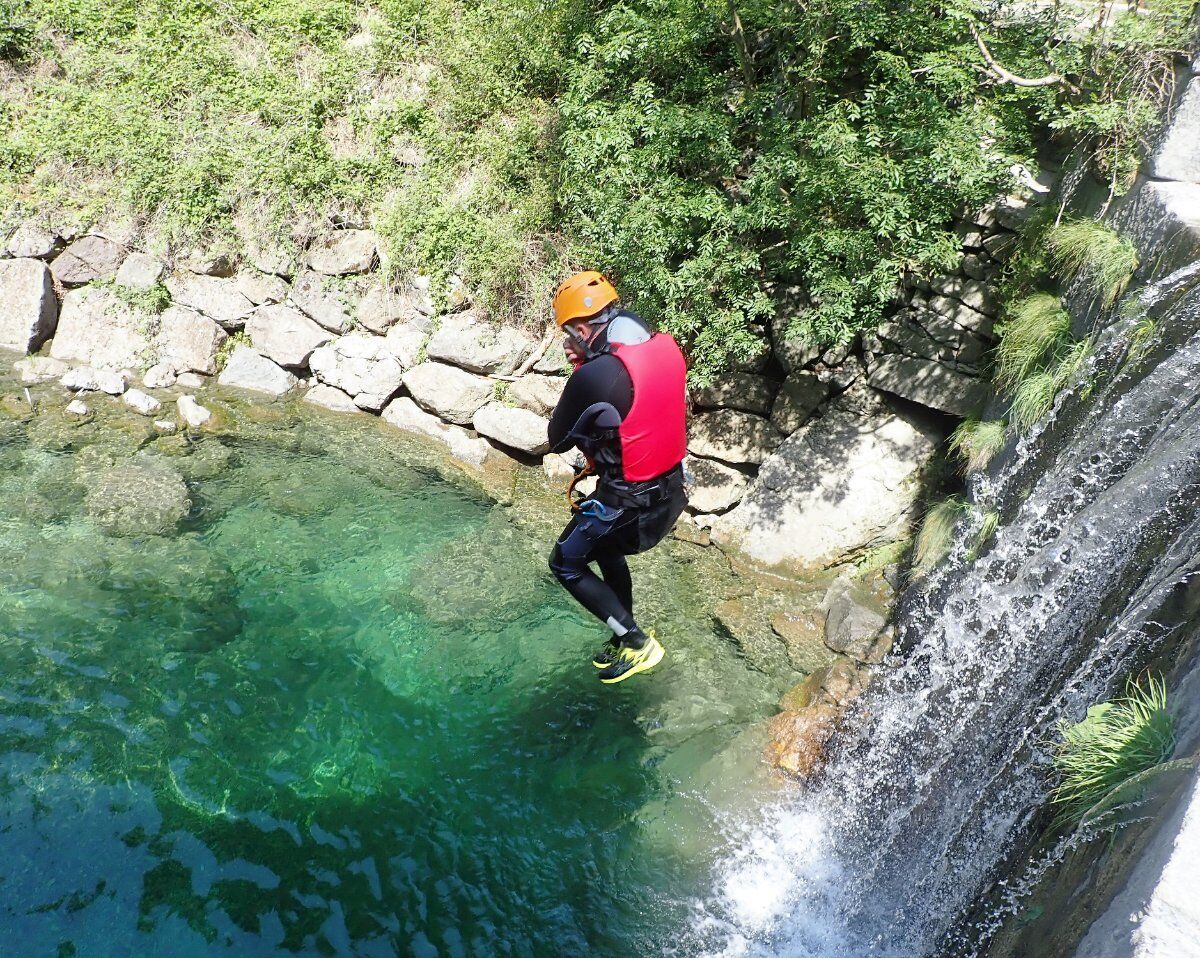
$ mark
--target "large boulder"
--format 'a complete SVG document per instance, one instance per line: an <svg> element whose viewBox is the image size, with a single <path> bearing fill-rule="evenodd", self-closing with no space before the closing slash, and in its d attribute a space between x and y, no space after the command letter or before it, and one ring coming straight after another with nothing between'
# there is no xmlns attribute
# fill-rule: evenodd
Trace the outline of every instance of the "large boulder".
<svg viewBox="0 0 1200 958"><path fill-rule="evenodd" d="M338 339L315 350L309 359L309 367L321 382L335 387L352 396L359 407L376 412L380 411L402 386L404 369L399 360L392 354L383 338L374 336L350 335Z"/></svg>
<svg viewBox="0 0 1200 958"><path fill-rule="evenodd" d="M303 398L303 402L318 406L334 412L345 413L358 413L363 412L351 397L341 390L322 383L318 383L307 391Z"/></svg>
<svg viewBox="0 0 1200 958"><path fill-rule="evenodd" d="M832 650L849 656L858 662L873 664L882 661L891 647L892 634L887 628L887 617L865 587L855 583L845 576L840 576L831 586L823 602L826 613L824 632L824 644Z"/></svg>
<svg viewBox="0 0 1200 958"><path fill-rule="evenodd" d="M410 369L403 375L403 382L415 402L424 409L450 422L465 426L470 424L476 412L494 395L494 385L491 380L452 366L434 362L424 362Z"/></svg>
<svg viewBox="0 0 1200 958"><path fill-rule="evenodd" d="M154 346L152 332L156 317L131 307L107 288L89 287L68 291L64 297L56 333L51 348L51 356L59 360L83 362L98 367L116 369L142 367L153 361Z"/></svg>
<svg viewBox="0 0 1200 958"><path fill-rule="evenodd" d="M287 297L290 286L278 276L253 269L242 269L236 276L236 289L255 305L283 302Z"/></svg>
<svg viewBox="0 0 1200 958"><path fill-rule="evenodd" d="M507 398L513 403L542 416L549 416L562 394L566 381L563 377L529 374L513 382L508 389Z"/></svg>
<svg viewBox="0 0 1200 958"><path fill-rule="evenodd" d="M285 367L302 368L307 365L314 351L332 339L332 334L298 310L286 305L268 305L257 308L247 321L245 330L256 350L275 362Z"/></svg>
<svg viewBox="0 0 1200 958"><path fill-rule="evenodd" d="M109 239L94 233L80 238L65 248L53 261L50 268L56 279L64 286L77 286L99 280L114 279L125 254L123 247Z"/></svg>
<svg viewBox="0 0 1200 958"><path fill-rule="evenodd" d="M770 454L782 437L769 420L741 411L721 409L694 416L689 427L689 450L696 455L720 460L733 464L759 464Z"/></svg>
<svg viewBox="0 0 1200 958"><path fill-rule="evenodd" d="M766 759L772 766L801 779L811 777L824 766L828 746L836 730L841 711L836 705L818 702L801 709L782 712L771 719L768 727L769 741L766 751Z"/></svg>
<svg viewBox="0 0 1200 958"><path fill-rule="evenodd" d="M348 331L352 324L349 304L340 290L326 287L326 276L312 271L305 271L296 276L288 296L288 301L324 328L338 334Z"/></svg>
<svg viewBox="0 0 1200 958"><path fill-rule="evenodd" d="M0 261L0 347L26 353L35 351L54 333L58 311L49 270L41 260L32 257Z"/></svg>
<svg viewBox="0 0 1200 958"><path fill-rule="evenodd" d="M424 411L409 397L401 397L390 403L382 413L383 420L395 428L425 436L434 440L444 446L455 460L477 468L482 468L493 451L487 440L474 436L462 427L446 423L436 416Z"/></svg>
<svg viewBox="0 0 1200 958"><path fill-rule="evenodd" d="M425 318L415 305L410 295L397 292L383 285L377 285L369 287L359 301L355 310L355 318L358 325L374 333L383 334L397 323L425 322Z"/></svg>
<svg viewBox="0 0 1200 958"><path fill-rule="evenodd" d="M775 317L771 323L771 344L775 355L786 372L795 372L816 361L823 351L823 347L805 344L796 333L793 326L794 312L786 311Z"/></svg>
<svg viewBox="0 0 1200 958"><path fill-rule="evenodd" d="M156 258L148 254L136 251L129 254L122 263L116 274L116 282L120 285L134 289L149 289L161 281L166 271L164 264Z"/></svg>
<svg viewBox="0 0 1200 958"><path fill-rule="evenodd" d="M238 288L236 280L184 272L167 277L165 283L176 305L186 306L211 318L227 329L239 329L244 325L246 318L254 309L254 305Z"/></svg>
<svg viewBox="0 0 1200 958"><path fill-rule="evenodd" d="M780 388L771 410L771 423L783 434L790 435L810 418L829 395L829 386L815 373L802 370L790 374Z"/></svg>
<svg viewBox="0 0 1200 958"><path fill-rule="evenodd" d="M941 363L919 358L893 354L881 357L871 370L868 380L871 386L951 415L966 417L981 410L989 394L989 388L986 381L959 371Z"/></svg>
<svg viewBox="0 0 1200 958"><path fill-rule="evenodd" d="M696 405L705 408L726 408L764 415L770 412L778 385L774 380L750 373L733 373L722 377L709 385L692 389L691 396Z"/></svg>
<svg viewBox="0 0 1200 958"><path fill-rule="evenodd" d="M292 389L298 382L296 377L253 349L245 346L236 346L217 380L220 385L253 391L275 396L282 395Z"/></svg>
<svg viewBox="0 0 1200 958"><path fill-rule="evenodd" d="M421 324L405 322L395 325L388 329L384 341L386 348L400 363L403 368L407 369L418 364L421 360L428 336Z"/></svg>
<svg viewBox="0 0 1200 958"><path fill-rule="evenodd" d="M208 374L216 372L216 359L218 351L228 337L223 328L213 320L192 310L177 306L170 306L160 316L159 330L156 342L159 362L172 368L175 372L192 371Z"/></svg>
<svg viewBox="0 0 1200 958"><path fill-rule="evenodd" d="M505 446L536 456L542 456L550 450L547 431L548 423L546 419L526 409L507 406L498 402L489 402L479 409L473 417L473 424L477 432Z"/></svg>
<svg viewBox="0 0 1200 958"><path fill-rule="evenodd" d="M688 502L690 507L700 513L710 514L724 511L738 502L743 496L748 485L748 480L745 474L725 464L694 456L688 456L685 461L685 467L692 476L692 484L688 491Z"/></svg>
<svg viewBox="0 0 1200 958"><path fill-rule="evenodd" d="M712 524L712 539L727 549L739 549L752 559L769 566L796 569L825 567L871 546L898 539L908 527L919 490L921 471L943 437L937 425L917 415L889 408L859 384L829 403L823 415L793 433L762 465L757 478L740 504Z"/></svg>
<svg viewBox="0 0 1200 958"><path fill-rule="evenodd" d="M178 474L164 467L141 465L122 465L83 476L86 491L84 501L86 512L107 534L116 536L170 535L192 506L186 484Z"/></svg>
<svg viewBox="0 0 1200 958"><path fill-rule="evenodd" d="M426 347L428 357L476 372L506 375L514 372L536 347L536 343L523 333L513 328L484 322L471 312L459 315L446 317Z"/></svg>
<svg viewBox="0 0 1200 958"><path fill-rule="evenodd" d="M52 381L60 379L68 372L69 368L67 364L50 357L38 356L31 356L27 358L14 363L14 370L19 373L23 384L30 385Z"/></svg>
<svg viewBox="0 0 1200 958"><path fill-rule="evenodd" d="M315 272L327 275L342 275L366 272L374 265L378 255L378 242L376 234L370 230L347 229L335 231L315 241L305 253L305 260L308 267Z"/></svg>

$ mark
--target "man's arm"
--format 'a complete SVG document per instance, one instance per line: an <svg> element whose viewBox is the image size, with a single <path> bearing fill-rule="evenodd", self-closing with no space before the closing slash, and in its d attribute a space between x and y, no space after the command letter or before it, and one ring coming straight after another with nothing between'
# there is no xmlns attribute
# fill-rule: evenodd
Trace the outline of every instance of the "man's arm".
<svg viewBox="0 0 1200 958"><path fill-rule="evenodd" d="M551 416L548 428L548 437L552 452L563 452L575 444L568 434L585 410L594 403L605 402L611 403L622 417L627 415L632 404L632 385L622 363L615 356L603 355L585 363L572 373Z"/></svg>

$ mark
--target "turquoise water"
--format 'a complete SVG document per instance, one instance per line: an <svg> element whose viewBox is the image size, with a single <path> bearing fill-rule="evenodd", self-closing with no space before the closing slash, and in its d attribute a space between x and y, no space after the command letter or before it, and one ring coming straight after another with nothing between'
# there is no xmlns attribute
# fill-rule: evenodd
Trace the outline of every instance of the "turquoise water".
<svg viewBox="0 0 1200 958"><path fill-rule="evenodd" d="M707 562L694 547L675 542L637 565L642 618L665 638L671 655L657 674L606 689L586 660L604 636L551 581L545 568L546 522L519 523L467 484L447 482L383 427L287 417L191 443L178 438L149 441L137 420L73 427L51 416L16 422L11 401L0 436L0 936L24 955L620 955L660 953L679 934L725 843L721 826L773 787L758 763L762 720L773 712L778 686L745 665L712 629L705 597ZM187 513L162 535L114 536L89 488L114 463L186 479Z"/></svg>

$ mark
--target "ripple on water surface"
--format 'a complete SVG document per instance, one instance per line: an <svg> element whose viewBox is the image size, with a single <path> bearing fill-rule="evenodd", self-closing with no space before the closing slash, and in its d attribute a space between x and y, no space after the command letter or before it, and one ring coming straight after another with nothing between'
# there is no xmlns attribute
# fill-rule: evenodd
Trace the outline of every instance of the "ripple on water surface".
<svg viewBox="0 0 1200 958"><path fill-rule="evenodd" d="M668 636L672 654L659 674L613 690L600 686L585 659L602 636L547 578L542 543L488 503L400 461L298 451L322 446L206 439L173 467L187 478L192 512L172 536L115 537L86 508L87 452L36 445L9 429L0 458L0 935L28 955L532 955L656 953L686 920L686 908L720 852L716 821L761 785L754 725L771 712L777 689L742 663L713 632L686 565L644 567L654 600L645 614Z"/></svg>

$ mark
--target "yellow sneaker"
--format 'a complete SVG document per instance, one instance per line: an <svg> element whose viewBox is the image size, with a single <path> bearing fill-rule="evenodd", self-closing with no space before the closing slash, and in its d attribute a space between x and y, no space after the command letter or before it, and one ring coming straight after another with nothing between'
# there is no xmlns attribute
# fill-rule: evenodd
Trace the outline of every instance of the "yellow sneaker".
<svg viewBox="0 0 1200 958"><path fill-rule="evenodd" d="M605 684L615 684L642 672L650 671L661 662L665 654L665 649L651 633L644 644L639 650L624 646L620 647L615 661L599 673L600 681Z"/></svg>

